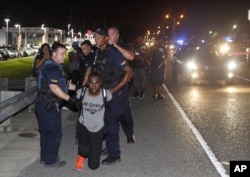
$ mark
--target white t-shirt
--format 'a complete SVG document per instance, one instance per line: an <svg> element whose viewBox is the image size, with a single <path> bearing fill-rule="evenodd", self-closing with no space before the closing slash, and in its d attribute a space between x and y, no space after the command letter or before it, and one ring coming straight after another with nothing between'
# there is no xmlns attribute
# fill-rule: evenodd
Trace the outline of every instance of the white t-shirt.
<svg viewBox="0 0 250 177"><path fill-rule="evenodd" d="M83 124L90 132L96 132L103 128L104 124L104 115L105 109L103 95L102 91L100 91L100 94L96 96L89 96L88 93L88 89L90 88L87 88L85 92L85 93L84 97L82 101L82 105L83 105L81 113L79 117L79 122ZM107 101L110 101L112 98L112 93L108 90L106 90L107 97ZM81 89L79 90L77 90L77 98L80 98L81 93Z"/></svg>

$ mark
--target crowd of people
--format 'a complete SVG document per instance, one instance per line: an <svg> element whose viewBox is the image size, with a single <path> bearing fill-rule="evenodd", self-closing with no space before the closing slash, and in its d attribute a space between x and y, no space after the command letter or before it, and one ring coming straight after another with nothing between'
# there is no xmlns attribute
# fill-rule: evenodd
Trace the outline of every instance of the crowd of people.
<svg viewBox="0 0 250 177"><path fill-rule="evenodd" d="M145 43L142 35L137 35L134 45L127 45L120 40L120 35L119 28L115 26L107 28L98 28L95 32L94 36L96 44L94 47L89 40L83 41L79 46L78 42L73 42L72 45L73 50L68 53L69 63L69 71L67 75L63 69L63 64L66 58L66 49L65 45L58 42L54 43L51 48L48 44L42 44L39 55L35 57L33 68L34 75L37 79L37 97L35 101L35 110L38 122L40 137L40 162L46 167L62 167L67 163L59 158L59 149L62 137L61 116L61 108L66 105L70 105L74 107L78 113L78 119L76 125L76 136L78 144L76 161L73 167L77 170L82 170L84 167L85 159L88 158L88 165L90 169L99 169L100 163L107 166L121 161L121 153L119 133L119 127L121 126L127 138L127 143L135 143L134 126L133 117L129 95L129 90L133 85L134 91L132 98L144 99L145 97L147 70L149 70L152 88L154 93L152 98L164 99L162 92L162 85L164 81L165 72L166 50L161 40L157 40L156 45L149 50ZM100 155L104 155L107 157L100 162ZM105 147L102 146L105 140Z"/></svg>

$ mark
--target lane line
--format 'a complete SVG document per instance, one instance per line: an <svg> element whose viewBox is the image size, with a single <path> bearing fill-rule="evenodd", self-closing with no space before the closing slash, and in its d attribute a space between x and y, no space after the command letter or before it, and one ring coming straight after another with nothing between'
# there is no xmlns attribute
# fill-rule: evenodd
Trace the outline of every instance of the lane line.
<svg viewBox="0 0 250 177"><path fill-rule="evenodd" d="M236 78L237 78L250 82L250 79L237 75Z"/></svg>
<svg viewBox="0 0 250 177"><path fill-rule="evenodd" d="M180 105L174 97L170 92L166 86L165 84L162 84L166 92L169 96L179 112L182 116L182 117L186 122L199 142L206 153L208 157L216 169L218 173L219 173L221 177L229 177L228 173L227 175L225 169L215 156L211 149L207 144L205 140L204 140L202 136L192 122L186 114Z"/></svg>

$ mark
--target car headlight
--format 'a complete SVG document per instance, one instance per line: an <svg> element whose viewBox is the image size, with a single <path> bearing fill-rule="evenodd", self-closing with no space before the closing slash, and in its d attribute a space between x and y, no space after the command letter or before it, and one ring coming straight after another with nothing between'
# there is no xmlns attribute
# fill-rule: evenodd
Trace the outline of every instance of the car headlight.
<svg viewBox="0 0 250 177"><path fill-rule="evenodd" d="M193 62L195 61L190 61L188 62L187 63L187 68L190 70L196 70L197 69L197 65Z"/></svg>
<svg viewBox="0 0 250 177"><path fill-rule="evenodd" d="M228 69L230 70L234 70L237 66L235 62L236 61L232 61L228 63Z"/></svg>
<svg viewBox="0 0 250 177"><path fill-rule="evenodd" d="M229 45L225 44L224 44L220 46L220 50L219 48L221 54L227 54L228 53L230 49Z"/></svg>
<svg viewBox="0 0 250 177"><path fill-rule="evenodd" d="M175 45L172 44L169 46L170 50L171 50L175 49Z"/></svg>

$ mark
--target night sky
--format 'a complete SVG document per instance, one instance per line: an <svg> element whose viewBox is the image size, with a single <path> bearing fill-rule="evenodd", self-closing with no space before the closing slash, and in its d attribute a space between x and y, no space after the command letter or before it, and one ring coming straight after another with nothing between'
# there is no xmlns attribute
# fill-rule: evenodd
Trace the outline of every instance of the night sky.
<svg viewBox="0 0 250 177"><path fill-rule="evenodd" d="M67 30L67 25L70 24L74 31L84 32L88 29L96 29L97 27L104 26L116 25L120 27L122 33L127 35L131 34L140 33L144 34L147 30L156 31L158 25L163 28L167 25L172 24L173 20L166 20L165 16L168 12L172 17L176 17L183 13L185 18L181 21L181 25L177 27L176 32L181 33L186 36L190 36L204 33L210 29L214 30L223 31L230 30L233 24L237 24L242 30L249 31L250 27L250 21L248 21L248 9L250 9L250 0L232 0L235 2L231 2L227 0L170 0L128 0L124 1L114 0L86 0L58 1L48 0L32 1L0 0L0 23L1 27L5 27L6 25L4 18L10 18L9 26L13 26L17 23L22 26L31 27L37 27L43 24L46 26Z"/></svg>

